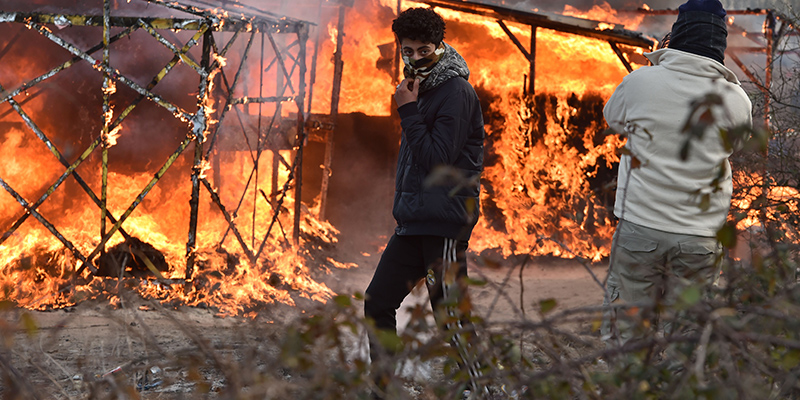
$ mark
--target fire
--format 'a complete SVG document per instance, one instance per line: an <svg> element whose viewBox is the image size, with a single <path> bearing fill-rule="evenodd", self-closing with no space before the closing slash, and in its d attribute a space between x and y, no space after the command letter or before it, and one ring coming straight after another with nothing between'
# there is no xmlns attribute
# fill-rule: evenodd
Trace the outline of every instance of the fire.
<svg viewBox="0 0 800 400"><path fill-rule="evenodd" d="M352 113L361 112L369 115L386 116L391 114L390 103L395 87L392 82L394 78L388 71L377 71L376 62L382 57L378 45L394 42L394 37L390 29L393 12L391 7L380 5L375 2L358 0L356 6L347 10L345 21L345 34L342 45L344 65L338 109L340 113ZM336 49L337 32L337 21L334 17L327 25L329 39L321 44L317 72L317 77L333 77L334 64L330 61ZM326 113L330 111L330 96L315 96L313 113ZM314 93L331 93L332 79L319 79L315 85Z"/></svg>
<svg viewBox="0 0 800 400"><path fill-rule="evenodd" d="M610 172L618 158L616 151L624 143L616 136L603 136L602 105L627 72L606 41L537 28L535 99L524 96L525 80L530 70L528 60L512 43L496 20L436 7L448 23L445 40L456 48L468 62L471 70L471 82L490 106L485 110L490 157L484 173L483 216L471 239L472 250L500 249L505 256L515 253L550 254L563 257L580 256L597 260L607 255L613 226L607 189L597 183L614 179ZM378 45L392 43L391 22L396 16L393 3L357 0L355 6L348 10L345 26L360 35L345 35L344 51L345 73L343 77L340 111L387 115L391 105L392 77L375 66L380 57ZM634 30L645 17L620 15L606 2L584 12L567 5L563 14L603 21L600 27L613 28L622 25ZM524 44L530 43L531 31L529 26L506 21L507 28ZM329 23L330 47L320 54L331 54L337 30ZM428 7L422 3L404 1L400 8Z"/></svg>
<svg viewBox="0 0 800 400"><path fill-rule="evenodd" d="M769 186L764 196L763 182L753 179L754 175L740 171L734 171L734 179L740 190L735 191L732 201L732 213L738 220L736 227L739 237L739 242L731 252L731 257L736 260L751 260L769 252L772 247L767 244L774 239L774 235L779 231L787 242L796 243L800 242L800 237L794 229L787 229L786 225L800 210L800 191L793 187L787 186Z"/></svg>
<svg viewBox="0 0 800 400"><path fill-rule="evenodd" d="M616 26L615 24L601 23L599 23L597 29L598 30L613 30Z"/></svg>
<svg viewBox="0 0 800 400"><path fill-rule="evenodd" d="M262 305L278 301L291 304L298 296L324 302L335 294L330 288L314 279L311 268L346 268L350 265L314 255L314 248L335 243L338 232L329 223L315 219L318 210L301 208L299 245L294 245L294 192L290 168L294 155L291 146L279 145L280 150L265 146L258 158L243 145L219 140L221 149L195 167L193 144L176 159L159 182L148 191L143 192L164 162L161 154L175 150L169 139L151 140L151 131L204 133L205 150L221 111L215 109L225 91L213 87L222 77L212 72L208 91L197 93L197 75L182 94L174 82L167 99L189 110L198 105L205 120L178 112L181 122L163 128L157 124L172 121L171 115L155 107L159 113L154 119L145 102L104 138L108 143L109 161L107 210L117 219L143 197L122 226L105 245L95 263L106 274L90 274L81 261L79 255L90 255L99 244L100 210L70 176L35 210L74 248L75 254L31 215L0 244L0 286L3 290L0 298L34 310L69 306L86 299L111 296L111 304L122 304L115 294L122 286L165 303L212 307L221 315L252 315ZM134 94L124 85L114 85L70 92L75 82L99 77L97 66L77 66L49 80L63 86L70 96L98 89L78 104L81 113L99 116L89 125L65 123L64 110L50 106L62 103L61 92L41 89L39 97L21 107L72 163L102 128L115 120L113 105L126 107ZM29 204L36 202L65 169L6 102L0 108L7 116L2 118L0 177ZM191 250L196 255L190 281L186 280L187 238L190 215L191 181L189 177L194 166L200 180L206 180L238 228L231 232L225 217L206 189L201 186L197 242ZM20 46L9 46L3 61L0 77L11 89L47 71L48 65L41 66L37 57L26 57ZM26 211L6 190L0 190L0 222L5 233ZM75 170L98 197L100 192L100 159L98 149ZM267 122L275 110L275 105L261 107L251 103L240 116L261 110ZM101 113L100 97L114 95L106 112ZM228 59L214 53L214 63L225 66ZM242 242L259 258L250 258L243 249ZM174 146L188 136L178 133ZM257 161L260 174L250 175ZM117 52L111 62L124 62ZM264 90L276 90L274 83ZM106 231L114 223L106 221ZM65 82L58 80L71 73ZM126 135L118 136L124 126ZM127 279L119 281L122 271Z"/></svg>
<svg viewBox="0 0 800 400"><path fill-rule="evenodd" d="M437 9L448 20L460 21L457 25L449 24L448 29L456 32L448 38L467 60L476 76L471 79L480 92L493 97L490 108L486 110L490 150L498 159L485 167L484 178L487 188L482 197L484 215L476 228L471 244L472 250L498 249L506 256L517 254L551 255L570 258L577 256L598 260L607 255L613 231L607 189L594 183L612 180L611 170L618 159L616 151L624 142L615 135L603 136L602 105L627 72L620 61L604 41L538 28L537 32L535 98L523 96L524 78L529 72L528 61L513 45L494 20ZM594 8L580 17L637 25L637 21L624 21L606 4ZM508 23L510 31L523 43L530 43L530 27ZM564 14L578 14L568 6Z"/></svg>
<svg viewBox="0 0 800 400"><path fill-rule="evenodd" d="M123 128L120 124L110 131L101 133L105 135L104 140L107 147L111 147L116 145L120 130ZM116 84L112 81L109 80L102 88L103 96L110 96L116 93ZM113 107L109 106L107 110L103 113L104 125L106 128L112 124L114 115Z"/></svg>
<svg viewBox="0 0 800 400"><path fill-rule="evenodd" d="M798 200L800 200L800 191L793 187L787 186L772 186L768 188L768 192L764 200L763 189L759 186L752 186L739 197L732 200L732 208L735 210L746 210L746 214L737 224L737 230L745 230L754 226L761 226L761 218L766 218L773 221L781 219L772 215L775 211L794 214L798 213ZM771 210L766 214L762 214L758 207L751 207L755 201L766 200L764 209Z"/></svg>
<svg viewBox="0 0 800 400"><path fill-rule="evenodd" d="M134 287L145 298L155 298L168 304L215 307L220 315L243 315L262 305L277 301L294 304L290 291L302 297L324 302L335 294L331 289L311 278L306 251L298 251L288 246L286 238L291 238L292 216L288 213L278 216L278 224L271 234L262 256L256 264L252 264L238 249L231 233L221 247L217 246L227 225L209 200L201 202L200 216L208 216L199 223L198 255L193 282L187 286L183 281L185 266L185 238L189 212L189 201L175 202L172 198L189 198L189 186L178 182L179 176L165 178L167 182L156 185L138 210L133 213L124 226L127 233L150 244L162 254L169 269L162 274L166 281L147 279ZM29 223L0 246L0 259L6 267L0 273L0 284L5 288L4 297L30 309L69 306L82 299L98 297L103 292L115 293L116 279L98 276L92 277L84 284L72 285L73 271L80 263L48 232L39 225ZM88 254L96 244L96 233L99 229L97 210L87 206L70 208L63 217L51 219L83 254ZM121 214L151 177L147 174L132 174L109 172L109 212L117 216ZM337 231L329 224L317 220L307 211L303 216L301 249L310 245L305 238L335 243ZM227 164L224 184L229 187L243 185L252 166L249 155L239 154ZM58 171L58 164L46 164L46 154L31 152L21 138L25 136L20 131L3 144L3 150L12 149L19 155L19 163L7 163L3 165L24 165L25 160L41 158L50 171ZM239 222L242 237L255 237L256 245L267 233L269 212L259 213L254 225L248 223L253 216L243 212ZM18 217L20 208L10 196L4 194L0 199L4 211L3 221ZM25 171L14 171L5 167L0 172L13 186L27 178ZM41 207L46 215L53 216L51 207L45 207L48 203L60 205L68 203L70 199L57 195ZM267 193L273 192L270 173L260 176L259 187ZM105 245L108 252L126 240L118 233ZM250 190L243 200L242 210L252 210L253 196ZM281 168L278 181L280 188L288 178L288 170ZM273 162L268 152L261 160L265 168ZM294 200L287 196L282 206L292 210ZM350 266L344 263L328 261L328 265L337 268ZM228 205L240 199L231 196L223 199ZM258 199L260 206L267 209L263 199ZM282 156L289 157L288 150Z"/></svg>
<svg viewBox="0 0 800 400"><path fill-rule="evenodd" d="M611 23L624 25L628 29L637 29L645 17L644 14L625 13L621 14L608 3L604 1L603 3L594 5L587 11L581 11L570 5L565 5L562 14L570 16L600 21L604 21L604 25ZM650 9L645 3L642 8L646 9Z"/></svg>
<svg viewBox="0 0 800 400"><path fill-rule="evenodd" d="M336 242L337 228L316 218L319 205L300 207L300 232L294 233L292 166L293 132L272 133L270 144L255 152L253 143L228 142L221 137L212 159L195 166L191 144L149 192L142 193L163 161L151 154L130 156L131 147L156 153L139 135L151 125L140 120L128 129L125 121L109 134L108 212L118 219L144 194L144 198L103 248L108 270L136 277L136 267L157 270L146 279L125 281L140 294L166 303L213 307L222 315L252 315L260 305L277 301L293 304L292 294L322 302L334 296L332 289L313 279L311 268L347 268L353 266L325 257L315 261L314 250ZM437 8L448 22L447 40L465 57L472 71L471 81L487 105L487 163L484 174L483 215L471 241L473 250L498 249L505 255L524 253L598 259L607 255L612 228L604 186L622 143L616 135L602 136L602 104L627 71L605 41L541 29L537 30L535 97L524 94L529 63L494 20ZM81 300L117 292L120 282L112 277L73 273L83 262L39 222L31 217L0 246L2 299L38 309L71 305ZM380 69L375 64L388 56L386 49L395 40L389 27L396 13L390 1L359 0L347 10L343 46L344 67L339 112L389 116L399 69ZM0 176L32 204L65 169L29 130L13 128L3 134ZM100 211L70 176L37 210L83 255L88 255L99 245ZM198 105L206 121L178 112L183 128L202 134L207 147L225 103L219 103L223 89L211 87L204 93L197 93L196 81L181 102L184 111ZM329 62L336 48L337 20L320 24L325 40L320 41L312 113L329 113L334 63ZM205 187L201 187L197 226L197 243L187 251L196 256L190 282L186 280L187 240L192 186L188 176L194 167L225 208L225 216ZM236 119L261 115L261 134L280 123L271 121L297 112L293 105L250 103L231 112L224 124L258 124ZM274 79L261 79L259 67L245 73L245 95L254 98L278 92L278 96L296 96L297 84L281 93ZM0 191L0 222L7 228L26 212L7 191ZM81 152L89 135L78 128L71 133L50 122L44 129L62 146L71 139ZM100 157L90 157L76 171L99 194ZM606 3L581 16L602 20L609 24L637 24L623 20ZM24 106L34 119L50 117L45 105L58 99L49 93ZM20 64L32 62L23 57L3 66L24 82L34 76ZM530 27L507 22L507 26L522 43L530 44ZM122 85L114 95L114 105L125 105L131 91ZM241 58L234 49L229 56L214 55L214 62L222 66ZM111 108L96 125L114 121ZM211 75L208 79L219 86L221 76ZM291 46L278 37L277 47ZM231 230L227 218L234 220L236 231ZM250 258L243 246L259 256ZM567 7L564 14L579 12ZM298 235L299 246L290 242ZM117 135L125 125L125 136Z"/></svg>

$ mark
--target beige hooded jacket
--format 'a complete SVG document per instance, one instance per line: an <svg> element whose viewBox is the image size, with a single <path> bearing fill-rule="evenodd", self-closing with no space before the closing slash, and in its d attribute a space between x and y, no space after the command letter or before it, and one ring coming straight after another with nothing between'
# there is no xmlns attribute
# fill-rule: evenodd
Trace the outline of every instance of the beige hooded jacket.
<svg viewBox="0 0 800 400"><path fill-rule="evenodd" d="M731 152L724 146L719 131L743 125L752 126L751 103L733 72L718 62L709 58L673 49L667 48L644 54L655 65L640 68L625 77L604 107L604 116L611 128L628 138L626 146L632 155L622 155L620 163L614 215L624 220L662 231L710 237L714 236L725 221L729 210L732 190L730 166L727 159ZM710 93L718 94L722 99L722 106L713 107L714 125L706 130L701 140L693 140L687 160L681 161L680 151L688 136L681 131L692 109L691 102ZM721 172L723 177L719 190L714 190L710 184ZM701 201L706 193L710 199L707 209L701 208ZM632 156L642 163L632 167Z"/></svg>

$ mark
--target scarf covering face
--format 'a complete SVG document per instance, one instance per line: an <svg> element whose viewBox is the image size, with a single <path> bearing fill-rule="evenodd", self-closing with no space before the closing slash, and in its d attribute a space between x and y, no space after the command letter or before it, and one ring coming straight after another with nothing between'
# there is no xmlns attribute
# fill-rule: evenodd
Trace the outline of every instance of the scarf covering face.
<svg viewBox="0 0 800 400"><path fill-rule="evenodd" d="M416 61L411 60L407 56L403 56L405 67L403 71L405 77L412 79L419 77L421 81L419 89L419 93L435 88L449 79L458 76L462 76L467 80L470 74L466 62L454 48L446 43L442 42L434 52L434 54Z"/></svg>
<svg viewBox="0 0 800 400"><path fill-rule="evenodd" d="M433 53L427 56L417 60L413 60L409 56L403 55L402 57L405 65L403 73L406 78L413 79L419 77L422 81L430 74L433 68L441 59L445 51L444 42L441 42L439 46L435 49Z"/></svg>

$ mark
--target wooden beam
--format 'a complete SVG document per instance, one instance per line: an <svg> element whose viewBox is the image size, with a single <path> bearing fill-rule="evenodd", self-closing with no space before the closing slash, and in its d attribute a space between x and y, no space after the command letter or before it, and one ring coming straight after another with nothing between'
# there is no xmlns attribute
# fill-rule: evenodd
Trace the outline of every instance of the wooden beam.
<svg viewBox="0 0 800 400"><path fill-rule="evenodd" d="M631 65L628 61L624 56L622 52L619 48L615 42L609 41L608 43L612 49L621 61L629 73L633 71L633 69Z"/></svg>
<svg viewBox="0 0 800 400"><path fill-rule="evenodd" d="M456 0L421 0L419 1L434 7L440 7L466 13L479 15L496 20L510 21L543 28L607 41L612 40L618 43L641 48L651 49L654 44L653 40L644 36L640 33L618 28L610 29L604 29L600 21L596 21L553 14L534 13L496 5L492 5Z"/></svg>

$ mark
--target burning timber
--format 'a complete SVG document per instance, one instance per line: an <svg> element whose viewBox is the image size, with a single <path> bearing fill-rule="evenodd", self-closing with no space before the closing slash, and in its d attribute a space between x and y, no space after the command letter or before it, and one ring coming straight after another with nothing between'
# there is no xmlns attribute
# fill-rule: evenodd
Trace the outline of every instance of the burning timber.
<svg viewBox="0 0 800 400"><path fill-rule="evenodd" d="M163 254L151 245L136 238L131 238L111 248L99 257L96 262L97 276L118 277L122 277L126 275L142 278L160 276L162 272L167 272L169 267Z"/></svg>
<svg viewBox="0 0 800 400"><path fill-rule="evenodd" d="M282 300L290 289L309 297L324 298L331 292L309 278L306 265L335 266L335 262L313 255L336 241L336 230L325 218L328 178L333 198L344 191L353 193L346 211L330 209L331 221L374 221L366 213L386 190L376 178L393 159L398 131L388 106L400 65L388 25L395 13L383 3L363 1L347 11L338 3L324 25L248 8L206 10L207 0L185 0L180 3L152 1L150 6L189 17L119 16L104 8L102 15L1 12L0 38L0 107L0 153L5 164L31 166L19 173L0 165L0 219L8 230L0 239L0 262L14 266L0 273L6 282L35 281L40 276L55 276L59 284L53 291L84 285L72 278L97 279L107 253L122 262L134 237L160 253L171 269L156 281L148 267L142 284L159 288L157 298L178 299L175 304L224 304L222 313L241 313L262 299ZM562 16L509 10L504 7L438 0L435 5L445 13L454 43L468 60L487 115L489 160L482 199L485 208L471 250L600 259L606 255L613 222L608 211L611 172L619 142L603 133L601 110L605 98L628 71L644 62L641 54L656 42L622 26L637 30L636 18L604 22L603 15ZM14 298L22 305L35 304L29 293L48 291L23 286ZM353 149L370 153L355 170ZM32 132L41 151L37 154L25 140ZM339 153L331 162L334 130ZM139 269L126 263L110 272ZM43 274L35 274L37 262L45 265ZM59 109L70 100L79 107ZM239 289L246 294L235 307ZM344 35L345 27L358 35Z"/></svg>
<svg viewBox="0 0 800 400"><path fill-rule="evenodd" d="M495 19L505 33L529 62L530 70L526 92L531 94L535 93L537 28L542 28L606 41L628 71L633 71L630 62L625 56L619 45L623 45L648 50L653 48L655 42L640 33L624 29L622 25L608 23L566 16L525 11L498 5L493 5L476 2L449 0L419 0L433 7L439 7ZM528 25L530 30L530 49L527 49L507 25L505 21Z"/></svg>
<svg viewBox="0 0 800 400"><path fill-rule="evenodd" d="M314 23L248 7L236 11L198 7L195 2L146 1L191 17L111 16L110 1L105 0L102 15L66 15L29 12L0 12L0 24L23 26L70 58L48 71L36 66L36 76L0 89L0 104L7 102L24 123L9 134L20 134L23 128L35 134L63 170L37 176L0 177L0 185L22 209L9 229L0 238L0 246L25 252L25 240L38 240L34 253L49 254L43 269L55 269L56 294L87 283L75 277L132 276L144 278L170 274L164 282L201 280L211 289L220 278L215 269L225 271L229 280L245 275L264 282L279 282L307 297L325 300L333 292L306 276L309 256L301 244L308 240L330 241L334 229L301 206L303 149L311 130L321 130L305 120L311 109L308 93L314 82L307 82L307 43ZM75 74L92 74L101 79L96 121L99 129L88 134L91 141L68 139L62 129L53 129L52 118L31 100L62 101L47 89L75 79ZM139 126L162 120L159 132L182 130L169 150L161 144L139 157L156 167L143 179L132 179L130 173L119 170L121 146L130 146L129 136L143 137L134 145L144 148L148 140ZM125 58L125 38L139 46L146 39L148 53L169 55L144 81L140 74L151 66ZM68 28L102 30L102 40L92 46L79 45ZM254 288L263 294L246 293L254 302L271 300L290 301L286 293L267 288ZM90 202L65 215L51 213L65 201L74 203L87 196ZM215 248L227 253L223 246L237 254L235 267L228 261L216 262ZM38 288L19 288L14 300L26 305ZM192 73L196 83L183 90L184 98L174 94L175 81L184 83ZM186 239L182 253L169 236L182 228ZM189 204L178 206L168 194L177 189ZM25 223L32 215L45 229L37 230ZM19 37L19 33L0 50L1 58ZM233 142L247 142L246 150L231 150ZM8 274L36 273L22 268L9 268ZM222 313L239 313L242 307L232 304ZM51 301L36 299L30 303L33 308ZM85 127L76 126L81 138L86 137ZM255 120L255 126L244 126L242 120ZM81 112L91 111L87 104L80 104ZM31 264L10 259L5 264ZM97 168L99 179L86 171ZM255 95L249 86L259 81ZM185 181L175 177L186 171ZM140 116L159 115L146 121ZM234 175L226 172L234 168L240 173ZM30 195L43 192L31 202ZM233 304L241 300L228 296ZM154 160L155 152L164 156Z"/></svg>

